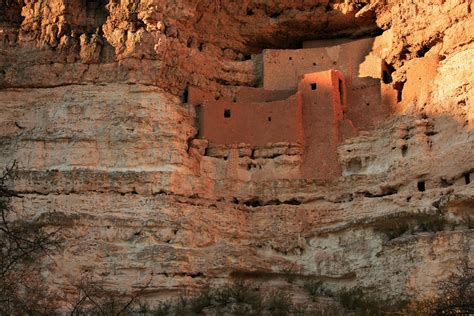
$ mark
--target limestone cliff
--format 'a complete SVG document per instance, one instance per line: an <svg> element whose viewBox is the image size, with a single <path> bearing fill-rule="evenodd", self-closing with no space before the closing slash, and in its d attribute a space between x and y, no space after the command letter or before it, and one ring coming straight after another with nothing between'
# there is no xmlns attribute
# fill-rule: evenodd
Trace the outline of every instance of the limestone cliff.
<svg viewBox="0 0 474 316"><path fill-rule="evenodd" d="M51 213L65 240L64 248L42 264L51 286L69 292L71 281L85 269L103 279L108 288L126 292L150 279L149 300L175 296L180 290L198 288L208 282L222 283L236 276L268 281L266 286L292 289L297 301L311 301L300 287L305 279L319 279L330 289L359 286L381 298L391 300L417 300L433 294L437 284L462 262L473 263L474 169L474 32L473 4L471 0L422 1L402 0L320 0L316 1L220 0L100 0L94 1L46 0L0 0L0 165L5 166L17 159L20 167L15 188L24 198L14 200L16 210L34 218ZM371 128L361 129L336 148L343 175L333 182L309 181L296 176L301 157L267 147L258 158L240 155L238 149L219 149L203 154L194 140L198 134L197 113L193 105L186 103L186 93L191 85L221 98L232 98L240 86L259 87L262 83L262 50L297 48L307 40L352 39L380 36L376 49L386 65L387 81L399 94L394 111ZM285 276L295 273L297 282L288 283Z"/></svg>

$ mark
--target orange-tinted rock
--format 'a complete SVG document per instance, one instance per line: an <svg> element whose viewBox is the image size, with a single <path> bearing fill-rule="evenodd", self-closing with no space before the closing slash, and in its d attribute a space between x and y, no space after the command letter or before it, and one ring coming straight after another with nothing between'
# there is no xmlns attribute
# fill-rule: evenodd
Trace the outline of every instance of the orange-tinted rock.
<svg viewBox="0 0 474 316"><path fill-rule="evenodd" d="M474 63L472 4L469 0L424 1L402 0L374 1L274 1L130 1L0 1L0 163L2 167L17 159L20 168L14 186L24 198L13 200L18 214L53 221L54 231L58 226L64 241L62 250L40 262L47 286L72 296L71 283L85 270L110 288L126 295L150 281L146 298L151 302L178 296L180 291L193 291L208 282L221 284L240 274L262 285L262 292L269 293L273 287L288 289L296 303L321 311L318 304L302 287L307 280L323 280L323 287L335 292L344 287L361 286L372 297L388 302L421 298L435 294L437 285L459 265L473 259L472 208L473 193ZM300 93L304 144L280 142L253 146L249 144L215 144L198 138L199 117L193 104L249 104L282 103L295 93L300 80L306 90L311 82L281 66L269 75L292 91L271 90L264 86L262 52L266 49L295 54L305 50L322 50L329 67L316 71L341 70L346 79L346 105L338 103L334 81L318 78L319 89ZM361 50L356 44L383 32ZM294 283L286 282L291 270L298 275Z"/></svg>

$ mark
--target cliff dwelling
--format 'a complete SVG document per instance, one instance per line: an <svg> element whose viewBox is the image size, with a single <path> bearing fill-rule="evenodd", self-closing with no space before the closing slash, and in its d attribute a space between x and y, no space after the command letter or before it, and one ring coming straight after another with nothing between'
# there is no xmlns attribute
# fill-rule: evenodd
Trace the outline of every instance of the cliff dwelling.
<svg viewBox="0 0 474 316"><path fill-rule="evenodd" d="M395 90L389 83L383 61L377 54L377 42L384 40L380 37L355 40L331 40L305 41L302 49L266 49L260 56L263 60L263 70L262 87L238 87L232 100L225 100L190 86L188 93L188 102L197 106L199 118L199 138L209 141L210 146L219 145L229 146L241 144L252 149L270 147L274 144L284 144L302 148L300 171L300 178L327 181L336 180L341 174L337 156L337 145L346 139L357 134L358 130L368 130L392 112L397 103Z"/></svg>
<svg viewBox="0 0 474 316"><path fill-rule="evenodd" d="M473 315L474 309L474 151L474 0L242 0L0 0L0 299L0 315L203 315Z"/></svg>

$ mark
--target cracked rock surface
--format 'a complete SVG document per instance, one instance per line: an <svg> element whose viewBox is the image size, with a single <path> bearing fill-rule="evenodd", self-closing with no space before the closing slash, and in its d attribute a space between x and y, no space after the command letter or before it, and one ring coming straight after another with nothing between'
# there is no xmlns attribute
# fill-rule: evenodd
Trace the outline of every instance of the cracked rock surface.
<svg viewBox="0 0 474 316"><path fill-rule="evenodd" d="M24 196L13 201L17 211L36 218L51 213L65 240L65 248L43 263L50 276L51 287L64 289L73 277L86 269L101 277L109 288L124 292L145 282L153 274L149 299L176 296L179 290L198 288L209 282L223 282L237 275L269 280L270 286L298 287L284 282L289 270L301 279L318 278L330 289L360 286L384 299L420 299L433 294L439 281L443 280L462 262L474 263L474 87L474 21L471 0L422 1L400 0L341 1L187 0L16 1L0 0L0 163L2 168L17 159L20 169L14 188ZM231 96L237 87L261 85L261 51L267 48L298 48L303 40L381 35L386 39L383 54L395 85L402 90L397 111L373 129L360 132L337 147L343 175L332 184L302 180L294 176L300 158L296 155L251 157L232 150L229 159L206 155L191 145L197 133L195 108L182 102L184 91L191 85L222 96ZM294 290L299 301L311 301L305 292ZM399 225L406 225L411 228L397 234ZM442 221L433 229L433 220Z"/></svg>

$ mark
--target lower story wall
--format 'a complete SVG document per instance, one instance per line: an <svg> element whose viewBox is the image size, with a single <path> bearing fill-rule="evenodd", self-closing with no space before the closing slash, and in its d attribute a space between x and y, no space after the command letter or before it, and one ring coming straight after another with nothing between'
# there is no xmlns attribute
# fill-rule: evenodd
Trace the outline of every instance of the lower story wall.
<svg viewBox="0 0 474 316"><path fill-rule="evenodd" d="M295 95L285 100L281 101L257 103L236 103L225 101L212 101L204 102L200 107L199 136L208 140L212 143L221 144L235 144L244 143L256 146L263 146L269 143L287 142L297 143L301 143L303 134L301 112L301 107L298 103Z"/></svg>

